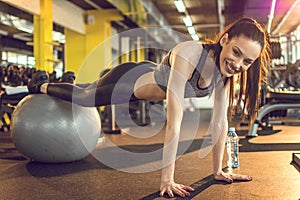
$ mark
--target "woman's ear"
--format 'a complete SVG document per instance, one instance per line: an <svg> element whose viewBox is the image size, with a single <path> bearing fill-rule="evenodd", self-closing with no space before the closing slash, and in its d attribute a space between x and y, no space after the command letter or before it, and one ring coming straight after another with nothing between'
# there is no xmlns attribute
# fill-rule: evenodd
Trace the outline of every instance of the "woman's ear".
<svg viewBox="0 0 300 200"><path fill-rule="evenodd" d="M224 44L227 44L229 39L228 38L228 33L225 33L220 40L220 44L223 48Z"/></svg>

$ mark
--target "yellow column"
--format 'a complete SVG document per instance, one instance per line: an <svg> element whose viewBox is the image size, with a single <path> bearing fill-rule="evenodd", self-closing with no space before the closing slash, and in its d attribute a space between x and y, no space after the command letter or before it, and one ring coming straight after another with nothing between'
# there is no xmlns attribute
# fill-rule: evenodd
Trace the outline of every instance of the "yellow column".
<svg viewBox="0 0 300 200"><path fill-rule="evenodd" d="M118 38L122 41L119 42L121 42L121 46L119 50L121 53L120 58L121 56L121 63L128 62L130 61L130 38L128 37L122 37Z"/></svg>
<svg viewBox="0 0 300 200"><path fill-rule="evenodd" d="M76 32L66 28L65 29L64 31L66 39L65 48L65 71L71 71L76 73L77 74L86 56L85 39L85 35Z"/></svg>
<svg viewBox="0 0 300 200"><path fill-rule="evenodd" d="M73 44L78 42L71 38L67 39L67 43L72 42L74 47L72 51L76 51L83 55L82 49L84 49L84 56L83 62L81 62L76 65L72 65L73 69L78 69L73 71L77 74L76 82L81 83L92 82L99 78L100 72L107 68L111 66L112 60L111 35L111 21L118 21L124 19L117 10L113 9L106 9L104 10L88 11L86 14L89 22L86 26L86 34L84 37L84 42L82 41L77 44ZM67 54L67 64L73 56L79 56L78 59L82 59L80 55L74 55L74 53L72 57L68 47L66 54Z"/></svg>
<svg viewBox="0 0 300 200"><path fill-rule="evenodd" d="M134 49L130 51L130 61L135 62L137 61L137 51L138 50Z"/></svg>
<svg viewBox="0 0 300 200"><path fill-rule="evenodd" d="M34 15L34 47L35 67L40 70L45 70L49 72L53 72L53 49L52 32L53 28L52 11L52 0L40 0L40 15Z"/></svg>
<svg viewBox="0 0 300 200"><path fill-rule="evenodd" d="M143 49L138 49L137 52L137 62L140 62L145 60L145 49L141 48Z"/></svg>
<svg viewBox="0 0 300 200"><path fill-rule="evenodd" d="M145 59L145 50L142 45L142 38L138 37L137 38L137 48L136 52L137 56L136 61L139 62L144 61Z"/></svg>

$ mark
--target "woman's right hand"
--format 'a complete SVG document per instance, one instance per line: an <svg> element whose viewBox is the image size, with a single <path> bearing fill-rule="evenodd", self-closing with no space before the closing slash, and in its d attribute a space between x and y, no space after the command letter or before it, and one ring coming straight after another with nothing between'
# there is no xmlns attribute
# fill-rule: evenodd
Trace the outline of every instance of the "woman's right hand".
<svg viewBox="0 0 300 200"><path fill-rule="evenodd" d="M252 177L247 175L238 174L226 173L222 171L220 172L219 172L215 174L214 175L214 179L220 181L224 181L230 183L231 183L236 180L241 181L251 181L252 179Z"/></svg>
<svg viewBox="0 0 300 200"><path fill-rule="evenodd" d="M194 189L192 187L183 185L184 184L179 184L172 182L174 183L170 183L164 184L162 182L160 189L160 196L162 196L166 193L167 193L169 197L174 197L174 194L178 195L182 197L190 196L190 193L187 191L194 191Z"/></svg>

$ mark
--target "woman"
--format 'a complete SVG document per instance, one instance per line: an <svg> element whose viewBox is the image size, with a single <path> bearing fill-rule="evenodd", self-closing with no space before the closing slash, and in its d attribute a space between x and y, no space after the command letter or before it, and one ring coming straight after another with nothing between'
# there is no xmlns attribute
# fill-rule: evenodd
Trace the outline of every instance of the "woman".
<svg viewBox="0 0 300 200"><path fill-rule="evenodd" d="M29 83L28 88L31 93L44 93L85 106L96 106L121 103L142 99L152 101L166 99L167 115L163 156L163 164L160 191L160 195L168 194L171 198L176 194L182 196L189 196L193 188L174 182L175 161L184 107L184 97L200 97L208 95L215 89L214 110L212 119L208 131L212 135L213 149L213 171L215 179L231 183L235 180L251 181L250 176L222 172L222 164L226 135L228 129L227 110L231 111L233 106L234 86L233 75L239 74L239 88L238 98L244 100L244 108L252 120L258 107L257 100L259 96L259 83L265 79L267 71L266 69L269 58L267 36L263 29L255 20L248 18L242 18L229 25L216 37L215 41L205 45L195 41L190 41L179 43L167 54L159 65L147 61L139 63L125 63L113 69L93 84L83 88L69 84L54 84L48 83L47 73L40 73ZM123 79L127 73L131 75Z"/></svg>

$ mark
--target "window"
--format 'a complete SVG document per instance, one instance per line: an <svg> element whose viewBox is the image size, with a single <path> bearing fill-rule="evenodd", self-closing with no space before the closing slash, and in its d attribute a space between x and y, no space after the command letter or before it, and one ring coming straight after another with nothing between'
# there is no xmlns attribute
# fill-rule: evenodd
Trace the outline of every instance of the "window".
<svg viewBox="0 0 300 200"><path fill-rule="evenodd" d="M20 53L18 53L10 51L3 51L2 54L2 64L6 64L11 63L27 67L33 68L35 64L35 58L32 56Z"/></svg>

